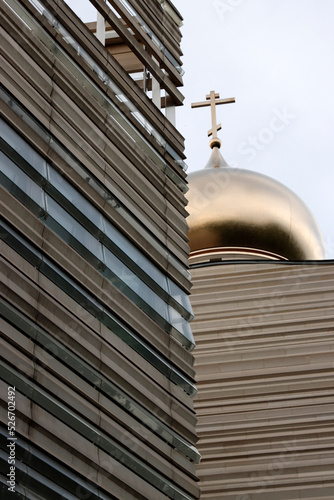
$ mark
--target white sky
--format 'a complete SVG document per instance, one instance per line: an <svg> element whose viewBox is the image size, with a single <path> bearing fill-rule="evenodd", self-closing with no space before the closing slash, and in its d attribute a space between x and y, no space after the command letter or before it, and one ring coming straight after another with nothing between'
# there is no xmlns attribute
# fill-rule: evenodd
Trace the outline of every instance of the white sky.
<svg viewBox="0 0 334 500"><path fill-rule="evenodd" d="M186 104L177 110L177 126L186 139L186 153L189 172L203 168L209 158L207 131L211 126L210 108L190 109L191 102L202 101L210 90L218 91L221 97L236 97L236 103L217 107L217 120L223 124L219 135L223 141L222 154L230 165L254 170L270 176L285 184L303 199L315 216L323 233L328 257L334 259L334 229L332 221L334 210L333 184L334 178L334 4L334 0L172 0L184 18L182 49L185 74L183 92ZM94 20L94 9L89 13L87 0L67 0L67 4L79 6L84 21Z"/></svg>
<svg viewBox="0 0 334 500"><path fill-rule="evenodd" d="M190 109L191 102L202 101L211 89L219 92L221 97L236 97L236 103L217 107L217 121L223 123L219 135L223 142L221 152L229 164L267 174L285 184L303 199L315 216L323 233L327 252L327 258L334 258L334 228L333 224L334 202L333 189L334 171L334 0L172 0L184 18L182 49L185 73L184 84L185 106L177 112L177 126L185 137L188 172L203 168L209 156L207 132L211 127L210 108ZM277 117L284 115L283 121Z"/></svg>

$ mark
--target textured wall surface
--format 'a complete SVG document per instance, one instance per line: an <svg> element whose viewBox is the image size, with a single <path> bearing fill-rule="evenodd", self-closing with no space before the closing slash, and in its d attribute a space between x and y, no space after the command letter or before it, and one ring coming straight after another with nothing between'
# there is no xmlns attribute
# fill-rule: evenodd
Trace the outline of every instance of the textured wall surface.
<svg viewBox="0 0 334 500"><path fill-rule="evenodd" d="M203 457L198 468L202 499L219 500L269 500L334 499L334 370L334 311L334 266L331 261L317 264L258 263L226 264L192 269L193 279L192 302L196 318L192 325L197 347L195 352L198 389L195 405L198 419L199 449Z"/></svg>

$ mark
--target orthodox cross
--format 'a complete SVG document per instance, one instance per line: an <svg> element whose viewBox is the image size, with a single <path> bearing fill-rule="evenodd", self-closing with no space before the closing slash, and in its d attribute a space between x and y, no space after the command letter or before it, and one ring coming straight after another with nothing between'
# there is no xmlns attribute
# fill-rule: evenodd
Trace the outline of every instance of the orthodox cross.
<svg viewBox="0 0 334 500"><path fill-rule="evenodd" d="M220 95L214 91L210 91L210 94L206 95L206 101L196 103L192 103L190 107L195 108L209 106L211 107L211 112L212 128L208 132L209 138L212 134L212 140L210 141L210 145L213 149L214 146L220 147L221 142L217 135L218 131L221 130L221 123L217 125L216 112L216 105L222 104L235 103L235 98L220 99Z"/></svg>

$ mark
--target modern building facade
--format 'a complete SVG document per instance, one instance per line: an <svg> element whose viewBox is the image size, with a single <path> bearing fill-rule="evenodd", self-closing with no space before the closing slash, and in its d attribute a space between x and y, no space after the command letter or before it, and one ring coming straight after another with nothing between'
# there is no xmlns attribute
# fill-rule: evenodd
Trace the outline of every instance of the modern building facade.
<svg viewBox="0 0 334 500"><path fill-rule="evenodd" d="M329 500L334 498L334 374L333 370L334 290L334 262L325 260L323 240L316 222L306 205L285 186L266 176L247 170L230 168L220 154L220 141L215 134L211 141L212 153L206 168L189 174L188 209L189 213L190 267L193 277L192 300L195 316L192 328L196 342L195 359L198 393L195 399L195 408L198 419L198 448L203 458L197 468L200 481L201 499L220 500Z"/></svg>
<svg viewBox="0 0 334 500"><path fill-rule="evenodd" d="M1 303L1 498L36 499L91 499L194 500L200 498L195 466L199 462L193 402L196 393L193 360L194 341L189 324L193 316L189 298L190 282L185 203L186 181L183 138L174 125L174 110L181 102L180 15L169 0L91 0L98 13L97 22L85 26L63 0L1 0L1 89Z"/></svg>

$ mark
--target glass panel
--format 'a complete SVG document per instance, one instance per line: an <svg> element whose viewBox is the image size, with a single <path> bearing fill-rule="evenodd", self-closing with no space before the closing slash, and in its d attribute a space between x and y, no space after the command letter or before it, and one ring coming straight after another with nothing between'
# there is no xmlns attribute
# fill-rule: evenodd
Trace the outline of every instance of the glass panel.
<svg viewBox="0 0 334 500"><path fill-rule="evenodd" d="M43 190L13 162L7 157L4 153L0 152L0 169L13 183L13 184L19 188L30 198L38 205L45 210L45 206L44 195Z"/></svg>
<svg viewBox="0 0 334 500"><path fill-rule="evenodd" d="M97 258L101 261L103 260L102 244L97 240L80 224L53 199L50 196L46 195L47 201L47 210L50 215L65 229L76 239L83 245Z"/></svg>
<svg viewBox="0 0 334 500"><path fill-rule="evenodd" d="M165 319L168 320L168 308L166 303L156 294L137 276L114 255L106 248L104 248L106 266L115 274L145 302L151 306L156 311Z"/></svg>
<svg viewBox="0 0 334 500"><path fill-rule="evenodd" d="M170 279L168 277L168 289L169 293L177 302L183 306L186 311L188 311L192 319L193 319L194 316L192 308L189 297L183 290Z"/></svg>
<svg viewBox="0 0 334 500"><path fill-rule="evenodd" d="M55 169L48 165L48 176L51 184L69 201L79 210L97 227L102 230L103 228L103 217L101 213L82 195L63 177L58 173Z"/></svg>
<svg viewBox="0 0 334 500"><path fill-rule="evenodd" d="M148 258L141 253L128 239L124 236L107 220L105 220L105 234L126 254L130 257L132 261L136 263L141 269L165 290L167 291L167 278L154 264L150 262Z"/></svg>
<svg viewBox="0 0 334 500"><path fill-rule="evenodd" d="M193 335L189 324L187 320L186 320L176 311L171 307L169 306L170 323L171 323L174 328L178 331L186 338L192 342L194 342Z"/></svg>
<svg viewBox="0 0 334 500"><path fill-rule="evenodd" d="M34 255L37 259L42 260L43 254L38 250L24 238L17 233L13 228L6 224L6 222L1 222L0 239L6 239L6 235L11 236L11 245L13 248L13 242L17 243L22 250L23 246L27 252L25 254L29 253ZM24 257L27 259L26 254Z"/></svg>
<svg viewBox="0 0 334 500"><path fill-rule="evenodd" d="M42 175L45 176L46 170L46 162L26 141L8 125L5 121L0 118L0 133L2 138L19 154L32 166Z"/></svg>

